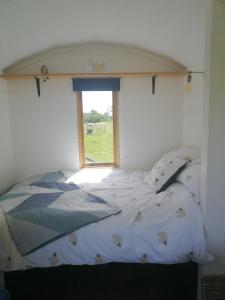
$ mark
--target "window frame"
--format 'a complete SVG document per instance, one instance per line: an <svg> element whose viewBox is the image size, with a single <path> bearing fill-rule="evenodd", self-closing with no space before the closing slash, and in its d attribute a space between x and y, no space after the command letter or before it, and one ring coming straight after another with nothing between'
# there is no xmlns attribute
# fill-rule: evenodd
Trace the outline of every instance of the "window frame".
<svg viewBox="0 0 225 300"><path fill-rule="evenodd" d="M105 163L99 163L85 162L85 156L84 135L83 114L83 110L82 91L78 91L80 92L77 92L77 110L78 132L79 152L79 156L80 168L93 167L119 167L119 104L118 91L112 91L112 101L113 123L113 162Z"/></svg>

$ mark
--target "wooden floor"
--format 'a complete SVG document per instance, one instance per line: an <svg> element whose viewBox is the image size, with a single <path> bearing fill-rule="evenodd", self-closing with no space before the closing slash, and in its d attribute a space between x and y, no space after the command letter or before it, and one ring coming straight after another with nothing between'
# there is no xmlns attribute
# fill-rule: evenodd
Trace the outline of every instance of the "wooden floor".
<svg viewBox="0 0 225 300"><path fill-rule="evenodd" d="M58 299L62 300L79 299L85 300L96 299L100 300L103 299L107 300L116 299L131 300L135 299L142 300L148 299L159 300L196 300L197 288L197 264L191 263L167 266L146 264L129 264L113 263L109 264L96 266L66 266L54 268L42 269L35 269L27 271L11 272L5 274L6 287L10 293L11 300L23 300L27 299L32 300L43 300Z"/></svg>

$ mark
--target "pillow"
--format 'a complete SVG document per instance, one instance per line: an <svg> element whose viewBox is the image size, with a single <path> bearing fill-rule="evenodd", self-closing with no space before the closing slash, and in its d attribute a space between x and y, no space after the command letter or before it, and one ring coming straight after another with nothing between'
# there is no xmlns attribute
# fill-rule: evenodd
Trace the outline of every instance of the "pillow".
<svg viewBox="0 0 225 300"><path fill-rule="evenodd" d="M186 165L188 166L197 164L201 164L201 158L197 158L199 159L196 159L192 161L191 161Z"/></svg>
<svg viewBox="0 0 225 300"><path fill-rule="evenodd" d="M176 180L177 181L185 185L185 186L198 200L199 202L200 198L200 163L195 163L193 162L184 169L179 175Z"/></svg>
<svg viewBox="0 0 225 300"><path fill-rule="evenodd" d="M165 155L158 161L157 161L150 172L150 174L146 177L146 181L149 185L152 193L158 193L163 191L173 182L174 182L179 173L184 169L188 161L179 158L173 157L175 156L170 153L169 153Z"/></svg>
<svg viewBox="0 0 225 300"><path fill-rule="evenodd" d="M183 159L189 161L193 161L201 157L201 152L200 147L196 146L184 146L175 149L169 152L168 154L170 154L178 158Z"/></svg>

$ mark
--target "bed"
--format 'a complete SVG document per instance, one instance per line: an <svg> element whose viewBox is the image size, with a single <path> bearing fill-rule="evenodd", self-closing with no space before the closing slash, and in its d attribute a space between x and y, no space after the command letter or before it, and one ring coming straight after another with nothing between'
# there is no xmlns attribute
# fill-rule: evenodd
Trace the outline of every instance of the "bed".
<svg viewBox="0 0 225 300"><path fill-rule="evenodd" d="M196 158L193 154L188 156L185 150L179 150L162 157L155 165L151 171L134 171L104 168L100 169L84 169L75 173L63 171L52 172L36 175L20 181L5 195L1 199L1 239L0 243L1 253L1 269L7 272L6 281L8 288L13 291L24 274L35 274L38 267L44 279L43 271L50 272L58 272L53 270L61 270L60 274L66 279L65 272L71 265L80 270L79 277L88 267L88 274L94 273L92 279L100 276L102 269L108 270L105 274L106 279L111 274L113 278L120 278L120 274L125 274L122 281L124 287L124 280L132 276L133 283L146 282L141 275L136 276L140 270L145 270L143 274L157 267L163 270L160 274L155 270L154 277L157 282L166 278L173 287L168 277L175 279L174 283L181 278L186 278L184 285L186 289L193 292L186 299L192 299L196 296L197 278L197 264L207 262L207 255L205 246L204 229L199 196L196 190L199 184L194 177L187 170L199 169L199 163L193 163ZM64 209L61 205L62 200L71 210L71 200L78 187L78 193L85 193L85 201L97 206L97 219L92 219L89 223L78 225L73 229L74 223L63 230L59 229L56 235L50 235L49 240L33 240L32 233L37 232L40 236L40 225L47 223L46 218L39 220L38 229L31 224L31 228L23 231L30 235L31 245L28 240L21 244L23 225L11 221L12 215L17 217L22 212L33 209L34 196L39 195L51 194L54 200L47 203L47 209ZM78 202L79 210L84 211L83 203ZM27 270L22 276L21 271L11 272L18 270ZM26 221L30 222L31 218L26 216ZM61 219L53 221L58 225ZM162 294L158 299L166 299ZM18 236L13 232L20 231ZM112 278L106 281L112 282ZM149 280L145 288L149 286Z"/></svg>

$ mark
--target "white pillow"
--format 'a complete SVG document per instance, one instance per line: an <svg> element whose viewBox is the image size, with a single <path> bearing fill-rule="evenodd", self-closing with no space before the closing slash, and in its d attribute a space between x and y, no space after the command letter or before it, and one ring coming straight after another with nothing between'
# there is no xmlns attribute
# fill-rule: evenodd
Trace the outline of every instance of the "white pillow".
<svg viewBox="0 0 225 300"><path fill-rule="evenodd" d="M201 157L201 152L200 147L196 146L184 146L182 147L177 148L167 153L173 155L178 158L183 159L187 161L193 161Z"/></svg>
<svg viewBox="0 0 225 300"><path fill-rule="evenodd" d="M187 163L187 161L183 159L177 158L173 155L173 154L169 153L165 155L158 161L157 161L150 172L150 174L146 177L146 181L149 185L152 193L158 193L163 191L173 182L174 182L179 173L184 169Z"/></svg>
<svg viewBox="0 0 225 300"><path fill-rule="evenodd" d="M195 163L193 162L184 169L179 175L176 180L177 181L185 185L185 186L196 198L198 202L200 199L200 163Z"/></svg>

